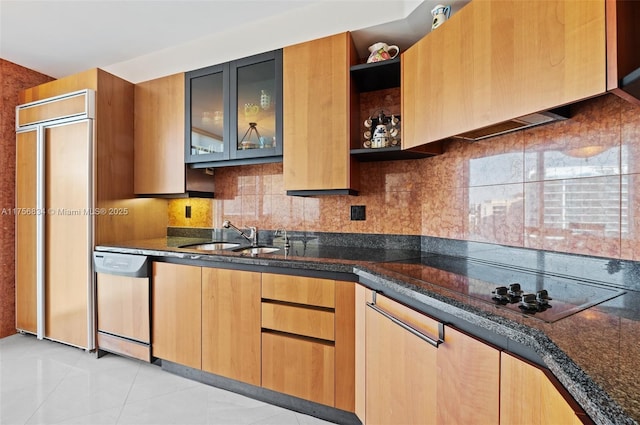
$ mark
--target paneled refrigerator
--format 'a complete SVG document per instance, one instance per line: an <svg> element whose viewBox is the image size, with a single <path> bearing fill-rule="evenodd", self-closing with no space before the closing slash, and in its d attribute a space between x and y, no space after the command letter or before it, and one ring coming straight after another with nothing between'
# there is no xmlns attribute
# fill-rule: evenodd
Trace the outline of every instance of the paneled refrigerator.
<svg viewBox="0 0 640 425"><path fill-rule="evenodd" d="M101 212L95 208L94 187L94 138L95 94L94 90L84 90L21 105L16 108L16 232L16 328L22 332L35 334L40 339L46 338L90 350L95 349L94 274L92 268L92 257L95 215Z"/></svg>

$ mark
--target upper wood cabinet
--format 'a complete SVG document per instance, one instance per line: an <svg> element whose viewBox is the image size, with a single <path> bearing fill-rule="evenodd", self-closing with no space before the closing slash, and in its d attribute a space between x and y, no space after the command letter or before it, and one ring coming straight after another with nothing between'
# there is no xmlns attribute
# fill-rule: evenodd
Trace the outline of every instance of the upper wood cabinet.
<svg viewBox="0 0 640 425"><path fill-rule="evenodd" d="M287 47L283 50L284 152L284 185L288 194L306 195L326 191L333 193L354 193L359 186L358 163L350 157L351 140L358 141L357 114L352 114L357 97L350 84L350 66L357 64L357 55L349 32L331 36Z"/></svg>
<svg viewBox="0 0 640 425"><path fill-rule="evenodd" d="M497 124L518 117L553 108L603 93L606 89L605 1L563 1L559 0L537 1L507 1L473 0L441 26L430 33L402 54L402 96L403 148L406 149Z"/></svg>
<svg viewBox="0 0 640 425"><path fill-rule="evenodd" d="M185 154L186 160L193 168L216 167L274 162L282 162L282 50L276 50L205 68L188 72L186 76L186 111Z"/></svg>
<svg viewBox="0 0 640 425"><path fill-rule="evenodd" d="M640 46L640 2L629 0L605 0L606 10L607 68L607 90L631 102L640 105L640 54L639 56Z"/></svg>
<svg viewBox="0 0 640 425"><path fill-rule="evenodd" d="M184 141L185 79L184 74L180 73L137 84L135 88L134 141L134 192L138 195L163 195L184 196L195 193L203 196L212 197L214 190L213 177L200 170L185 169Z"/></svg>
<svg viewBox="0 0 640 425"><path fill-rule="evenodd" d="M174 75L140 83L135 86L134 153L134 190L136 194L160 194L181 193L185 190L184 155L184 75L179 73Z"/></svg>

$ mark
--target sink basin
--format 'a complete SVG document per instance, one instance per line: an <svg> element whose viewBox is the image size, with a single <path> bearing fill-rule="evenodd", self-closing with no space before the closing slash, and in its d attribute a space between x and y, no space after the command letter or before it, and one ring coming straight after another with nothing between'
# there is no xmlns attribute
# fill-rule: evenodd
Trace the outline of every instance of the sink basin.
<svg viewBox="0 0 640 425"><path fill-rule="evenodd" d="M244 248L238 248L233 251L238 252L242 254L246 254L255 255L273 253L281 250L277 247L242 247Z"/></svg>
<svg viewBox="0 0 640 425"><path fill-rule="evenodd" d="M204 243L184 245L180 246L182 248L186 248L204 250L221 250L235 248L241 245L237 243L221 242L211 242L209 243Z"/></svg>

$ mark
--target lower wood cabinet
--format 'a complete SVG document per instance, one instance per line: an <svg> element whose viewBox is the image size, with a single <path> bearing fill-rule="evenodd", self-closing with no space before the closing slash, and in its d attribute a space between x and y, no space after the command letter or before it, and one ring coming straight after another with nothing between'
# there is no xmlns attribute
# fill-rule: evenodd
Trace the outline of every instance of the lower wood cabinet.
<svg viewBox="0 0 640 425"><path fill-rule="evenodd" d="M261 274L255 272L210 268L202 268L202 370L257 386L261 385L261 334L260 330Z"/></svg>
<svg viewBox="0 0 640 425"><path fill-rule="evenodd" d="M355 412L355 283L335 280L286 275L262 273L262 383L263 387L351 412Z"/></svg>
<svg viewBox="0 0 640 425"><path fill-rule="evenodd" d="M355 283L336 280L153 262L152 303L152 356L239 381L270 389L351 412L355 411L355 318Z"/></svg>
<svg viewBox="0 0 640 425"><path fill-rule="evenodd" d="M437 422L447 424L469 424L473 423L492 424L499 424L500 364L500 350L451 327L447 326L444 333L444 343L438 348L437 385Z"/></svg>
<svg viewBox="0 0 640 425"><path fill-rule="evenodd" d="M437 349L376 311L368 308L365 312L366 320L365 366L366 372L366 424L436 424L437 401L436 394Z"/></svg>
<svg viewBox="0 0 640 425"><path fill-rule="evenodd" d="M547 370L499 349L445 324L442 341L437 348L418 337L416 333L436 338L438 321L357 284L356 293L356 339L355 413L364 424L437 424L574 425L592 422L571 396Z"/></svg>
<svg viewBox="0 0 640 425"><path fill-rule="evenodd" d="M573 400L568 401L562 393L562 389L558 389L550 378L538 367L508 353L502 352L501 357L501 382L500 415L501 423L506 424L538 425L549 424L575 425L590 422Z"/></svg>
<svg viewBox="0 0 640 425"><path fill-rule="evenodd" d="M333 343L289 335L264 332L262 336L262 383L263 387L333 407L335 395L335 348Z"/></svg>
<svg viewBox="0 0 640 425"><path fill-rule="evenodd" d="M351 282L317 278L153 262L152 289L152 355L156 357L356 414L364 424L529 424L533 425L590 423L588 417L552 375L541 368L384 296Z"/></svg>
<svg viewBox="0 0 640 425"><path fill-rule="evenodd" d="M158 262L154 262L152 277L152 356L198 369L201 369L201 336L202 332L201 297L201 267Z"/></svg>
<svg viewBox="0 0 640 425"><path fill-rule="evenodd" d="M365 380L358 380L364 391L365 417L359 419L368 424L388 424L392 423L415 424L441 423L446 424L468 424L472 423L499 424L499 404L500 354L499 350L433 319L381 295L375 295L375 302L369 294L364 315L366 331L364 337ZM428 343L421 335L432 341ZM433 340L442 342L435 345Z"/></svg>

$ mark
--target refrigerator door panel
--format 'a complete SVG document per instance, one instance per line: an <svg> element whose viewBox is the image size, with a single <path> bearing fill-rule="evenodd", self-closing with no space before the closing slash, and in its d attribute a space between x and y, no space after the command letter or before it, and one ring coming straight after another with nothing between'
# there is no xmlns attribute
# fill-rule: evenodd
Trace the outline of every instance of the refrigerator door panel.
<svg viewBox="0 0 640 425"><path fill-rule="evenodd" d="M93 213L92 208L92 123L89 119L76 122L44 128L44 167L45 179L44 190L46 214L44 227L45 265L45 337L80 347L93 349L91 324L92 304L93 275L91 266Z"/></svg>
<svg viewBox="0 0 640 425"><path fill-rule="evenodd" d="M38 216L37 193L37 180L38 132L35 128L27 131L17 133L16 154L16 208L14 212L16 223L16 242L15 246L16 258L16 328L21 331L37 334L37 263L36 259L37 245L37 220Z"/></svg>

